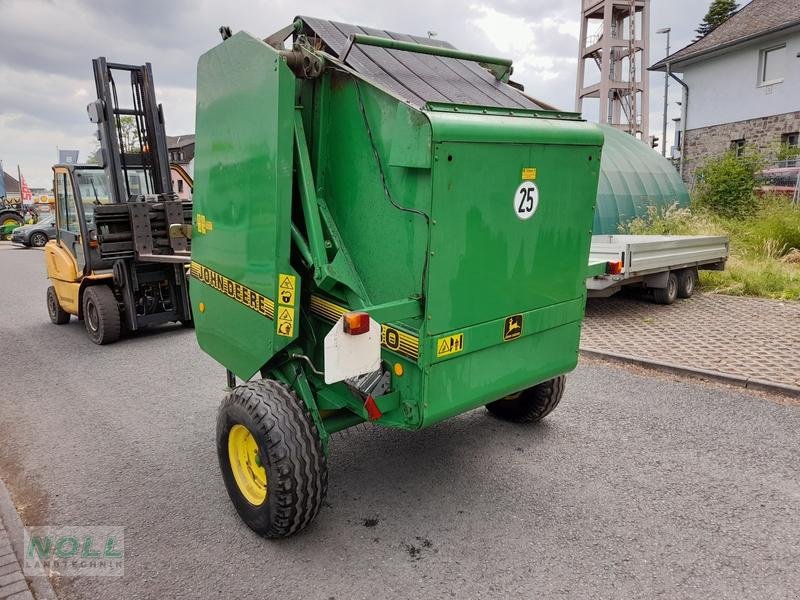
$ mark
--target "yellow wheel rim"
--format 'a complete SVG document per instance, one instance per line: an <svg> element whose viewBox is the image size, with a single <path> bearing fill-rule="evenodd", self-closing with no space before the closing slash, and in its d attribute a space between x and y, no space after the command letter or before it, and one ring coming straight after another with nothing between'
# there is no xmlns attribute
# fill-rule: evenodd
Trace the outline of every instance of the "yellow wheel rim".
<svg viewBox="0 0 800 600"><path fill-rule="evenodd" d="M267 494L267 474L260 457L258 444L248 429L244 425L236 424L230 430L228 440L228 451L231 468L238 488L247 501L257 506L265 501Z"/></svg>
<svg viewBox="0 0 800 600"><path fill-rule="evenodd" d="M2 223L2 227L18 224L20 222L13 218L6 218Z"/></svg>

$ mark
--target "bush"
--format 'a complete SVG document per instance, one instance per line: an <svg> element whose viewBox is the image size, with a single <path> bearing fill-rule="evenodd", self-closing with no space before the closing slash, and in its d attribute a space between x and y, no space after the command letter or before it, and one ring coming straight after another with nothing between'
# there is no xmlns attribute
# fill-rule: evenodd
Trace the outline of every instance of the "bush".
<svg viewBox="0 0 800 600"><path fill-rule="evenodd" d="M787 144L780 144L777 148L775 154L776 160L781 161L785 161L794 159L800 157L800 147L796 146L792 146Z"/></svg>
<svg viewBox="0 0 800 600"><path fill-rule="evenodd" d="M714 216L703 210L693 210L689 208L682 208L676 203L664 209L653 206L648 207L648 215L634 218L624 227L619 228L624 233L643 235L726 235L727 231L718 221Z"/></svg>
<svg viewBox="0 0 800 600"><path fill-rule="evenodd" d="M757 174L763 169L763 159L759 153L749 151L743 156L737 156L731 151L719 157L710 159L696 171L697 182L694 191L694 201L697 206L707 209L719 215L731 218L742 217L752 214L758 205L754 191L758 184Z"/></svg>
<svg viewBox="0 0 800 600"><path fill-rule="evenodd" d="M800 206L793 204L785 197L775 196L761 198L757 204L758 208L755 214L744 220L727 223L726 227L737 243L737 250L743 255L754 257L765 257L780 258L788 253L793 249L800 249Z"/></svg>

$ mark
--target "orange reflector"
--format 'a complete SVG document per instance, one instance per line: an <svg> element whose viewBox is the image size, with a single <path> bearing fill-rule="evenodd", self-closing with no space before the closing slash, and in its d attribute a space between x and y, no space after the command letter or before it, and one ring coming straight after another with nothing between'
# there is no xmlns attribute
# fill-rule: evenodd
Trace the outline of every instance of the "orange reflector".
<svg viewBox="0 0 800 600"><path fill-rule="evenodd" d="M606 272L609 274L622 274L624 265L622 261L607 261Z"/></svg>
<svg viewBox="0 0 800 600"><path fill-rule="evenodd" d="M369 332L370 328L370 318L368 313L364 312L348 312L343 315L343 328L345 333L351 335L358 335Z"/></svg>
<svg viewBox="0 0 800 600"><path fill-rule="evenodd" d="M378 407L373 397L369 395L366 400L364 406L367 412L369 420L373 421L379 419L382 415L382 413Z"/></svg>
<svg viewBox="0 0 800 600"><path fill-rule="evenodd" d="M400 363L395 363L393 367L393 370L396 376L401 377L404 375L404 368L402 364Z"/></svg>

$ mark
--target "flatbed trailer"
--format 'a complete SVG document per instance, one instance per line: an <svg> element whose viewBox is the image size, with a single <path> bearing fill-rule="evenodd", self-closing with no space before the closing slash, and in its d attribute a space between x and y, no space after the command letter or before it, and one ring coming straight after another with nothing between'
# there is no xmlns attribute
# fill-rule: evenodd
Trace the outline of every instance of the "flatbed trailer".
<svg viewBox="0 0 800 600"><path fill-rule="evenodd" d="M592 235L589 263L591 276L586 279L588 297L608 297L620 291L623 286L635 284L651 290L654 301L661 304L672 304L678 297L687 298L694 292L699 270L723 270L729 254L729 239L725 236L624 235Z"/></svg>

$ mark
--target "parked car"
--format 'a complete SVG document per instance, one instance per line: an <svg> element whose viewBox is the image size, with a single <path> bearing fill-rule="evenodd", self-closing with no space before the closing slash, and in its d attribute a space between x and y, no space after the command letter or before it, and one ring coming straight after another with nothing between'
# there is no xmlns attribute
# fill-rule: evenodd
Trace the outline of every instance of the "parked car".
<svg viewBox="0 0 800 600"><path fill-rule="evenodd" d="M757 192L761 194L769 193L784 196L791 199L798 197L798 188L800 188L800 158L796 158L778 162L776 166L765 169L761 172L759 177L761 185Z"/></svg>
<svg viewBox="0 0 800 600"><path fill-rule="evenodd" d="M11 235L11 241L16 244L31 247L42 247L50 240L55 238L56 234L55 219L54 214L43 218L36 223L18 227L14 229Z"/></svg>

